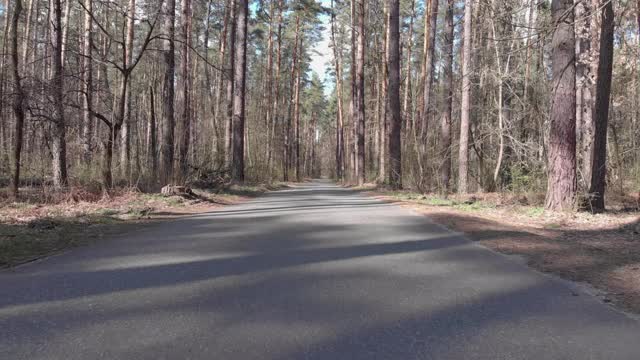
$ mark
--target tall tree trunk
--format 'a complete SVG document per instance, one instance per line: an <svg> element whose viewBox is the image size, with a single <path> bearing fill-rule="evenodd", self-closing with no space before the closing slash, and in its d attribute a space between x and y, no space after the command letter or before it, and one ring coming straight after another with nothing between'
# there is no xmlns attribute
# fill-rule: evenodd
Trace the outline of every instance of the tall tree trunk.
<svg viewBox="0 0 640 360"><path fill-rule="evenodd" d="M283 0L279 0L278 7L278 16L277 20L278 24L278 35L276 60L275 71L275 79L273 85L275 93L274 95L272 107L272 118L269 125L269 138L270 146L268 147L267 164L269 171L269 178L273 178L273 162L274 154L276 125L278 121L281 111L279 107L280 101L280 92L281 86L280 82L282 59L282 33L283 27L282 23L284 7L284 3Z"/></svg>
<svg viewBox="0 0 640 360"><path fill-rule="evenodd" d="M233 108L233 152L232 179L237 182L243 182L245 177L244 170L245 114L245 108L247 47L248 0L238 0L238 11L235 32L235 48L234 85Z"/></svg>
<svg viewBox="0 0 640 360"><path fill-rule="evenodd" d="M24 37L22 53L23 64L22 65L23 69L21 70L25 71L28 63L27 58L28 60L28 52L32 45L30 42L31 31L33 24L33 12L34 4L37 0L29 0L28 3L26 16L27 16L26 20L26 24L24 32Z"/></svg>
<svg viewBox="0 0 640 360"><path fill-rule="evenodd" d="M523 86L522 107L522 114L520 118L520 141L523 143L527 141L527 122L531 119L530 115L531 111L529 106L530 102L529 98L530 90L531 70L532 39L534 35L534 29L535 23L534 19L536 14L537 0L528 0L527 8L527 25L525 45L526 50L525 55L525 65ZM477 10L480 7L476 7Z"/></svg>
<svg viewBox="0 0 640 360"><path fill-rule="evenodd" d="M93 72L92 55L93 39L92 28L93 22L92 18L93 14L93 0L84 0L84 5L85 9L84 16L84 24L83 53L82 66L83 64L82 79L84 83L83 109L84 107L83 116L82 138L83 152L83 159L87 165L90 163L92 151L92 136L93 132L94 118L91 112L93 105Z"/></svg>
<svg viewBox="0 0 640 360"><path fill-rule="evenodd" d="M182 92L183 108L181 132L181 137L178 160L180 172L180 177L182 182L187 181L188 172L189 154L191 127L191 117L192 113L191 94L192 83L191 68L191 56L192 38L191 34L192 26L191 0L182 0L182 33L183 39L181 69L182 67Z"/></svg>
<svg viewBox="0 0 640 360"><path fill-rule="evenodd" d="M412 73L413 39L415 8L415 0L411 0L411 9L407 39L406 60L405 81L404 98L402 108L402 115L406 120L404 124L408 134L413 124L412 97Z"/></svg>
<svg viewBox="0 0 640 360"><path fill-rule="evenodd" d="M388 75L388 83L389 81L388 93L390 116L389 122L390 126L389 137L389 181L391 188L398 189L402 188L401 133L402 121L400 103L400 50L399 39L400 35L399 26L399 0L390 0L389 14Z"/></svg>
<svg viewBox="0 0 640 360"><path fill-rule="evenodd" d="M278 19L275 15L276 8L275 5L276 0L271 0L269 11L268 38L267 43L267 75L264 81L264 90L266 94L266 98L263 106L265 125L267 132L266 146L267 162L267 173L269 171L272 142L271 133L271 124L273 120L273 71L274 63L273 59L274 55L273 24Z"/></svg>
<svg viewBox="0 0 640 360"><path fill-rule="evenodd" d="M462 82L462 92L461 115L460 130L458 170L458 192L463 194L468 192L468 158L469 138L470 116L471 94L471 62L472 14L472 4L473 0L465 0L464 24L463 45Z"/></svg>
<svg viewBox="0 0 640 360"><path fill-rule="evenodd" d="M233 154L232 150L233 144L233 104L235 79L234 78L235 74L236 31L236 20L239 0L230 0L231 4L229 19L230 24L229 39L229 64L227 68L227 85L226 89L227 107L227 115L225 121L225 168L231 171L233 159Z"/></svg>
<svg viewBox="0 0 640 360"><path fill-rule="evenodd" d="M599 61L597 83L595 115L595 128L594 147L591 172L591 182L589 190L589 196L591 211L598 212L604 211L605 207L607 140L608 116L610 104L613 60L614 53L613 49L614 45L614 32L615 28L613 2L607 0L602 9L600 42Z"/></svg>
<svg viewBox="0 0 640 360"><path fill-rule="evenodd" d="M131 183L131 166L130 162L131 156L131 104L132 90L128 83L129 77L128 73L123 78L123 86L127 88L124 94L123 104L125 107L124 112L119 120L122 122L121 129L120 166L121 164L122 175ZM133 60L133 51L134 31L136 11L136 0L129 0L127 16L126 34L124 64L123 68L129 70Z"/></svg>
<svg viewBox="0 0 640 360"><path fill-rule="evenodd" d="M356 49L355 88L354 100L356 119L355 117L356 127L356 167L357 183L362 186L365 181L365 89L364 65L365 59L365 7L364 0L358 0L356 12L357 14L357 45Z"/></svg>
<svg viewBox="0 0 640 360"><path fill-rule="evenodd" d="M453 91L453 58L454 28L453 13L455 4L455 0L447 0L447 5L445 21L444 42L444 87L443 96L444 94L444 109L441 120L440 151L440 155L443 160L440 169L442 192L446 194L450 191L451 163L451 133L452 113Z"/></svg>
<svg viewBox="0 0 640 360"><path fill-rule="evenodd" d="M310 146L311 146L310 153L310 176L315 178L320 174L317 172L316 159L316 146L317 140L316 142L317 124L317 113L312 113L311 123Z"/></svg>
<svg viewBox="0 0 640 360"><path fill-rule="evenodd" d="M61 0L52 0L53 8L50 33L53 46L52 52L53 62L53 69L50 81L54 99L53 118L54 123L52 145L51 149L53 156L53 182L55 188L60 189L66 186L68 182L67 174L66 153L66 127L64 109L64 74L62 58L63 45L62 30L62 7Z"/></svg>
<svg viewBox="0 0 640 360"><path fill-rule="evenodd" d="M157 171L158 166L157 147L157 125L155 107L155 95L153 86L149 86L149 97L150 101L149 108L150 113L149 118L149 122L147 130L148 133L147 138L147 150L148 158L147 160L149 165L150 173L155 175Z"/></svg>
<svg viewBox="0 0 640 360"><path fill-rule="evenodd" d="M71 9L72 11L71 5L72 1L63 0L65 7L63 10L61 21L62 21L62 44L61 57L63 65L64 66L66 58L67 47L68 39L69 20L71 16Z"/></svg>
<svg viewBox="0 0 640 360"><path fill-rule="evenodd" d="M580 177L583 190L588 190L591 177L591 163L593 147L594 125L593 113L594 107L594 87L592 71L597 71L597 66L593 67L593 62L591 58L593 54L592 50L591 28L593 20L597 19L597 16L593 16L596 10L591 8L591 1L574 0L575 12L576 19L575 23L576 39L576 110L577 142L581 147L580 152L582 164Z"/></svg>
<svg viewBox="0 0 640 360"><path fill-rule="evenodd" d="M549 210L572 210L575 205L577 187L576 170L576 154L575 113L576 98L575 87L575 37L573 24L574 18L572 7L573 0L553 0L552 5L553 22L555 26L552 43L552 70L553 70L550 119L548 159L548 183L545 208Z"/></svg>
<svg viewBox="0 0 640 360"><path fill-rule="evenodd" d="M336 178L340 181L344 181L344 127L342 89L342 50L338 45L336 39L336 10L334 7L334 0L331 0L331 7L332 11L331 20L331 38L333 47L336 76L336 91L337 103L336 126L336 148L335 152L336 172Z"/></svg>
<svg viewBox="0 0 640 360"><path fill-rule="evenodd" d="M389 3L386 3L385 10L385 30L384 51L382 64L382 68L381 97L386 100L382 106L382 112L379 125L380 129L380 148L378 173L378 183L384 184L388 180L387 165L388 147L389 143L388 138L389 131L388 111L389 105L387 100L388 96L389 63L390 25L390 14Z"/></svg>
<svg viewBox="0 0 640 360"><path fill-rule="evenodd" d="M301 80L300 63L298 62L297 66L294 73L296 78L294 96L294 116L295 120L294 125L294 145L295 167L295 176L297 183L302 181L301 175L300 152L300 84ZM303 41L301 36L299 45L297 45L301 50Z"/></svg>
<svg viewBox="0 0 640 360"><path fill-rule="evenodd" d="M18 29L19 21L22 10L22 0L15 0L14 11L12 17L12 22L10 38L10 49L14 87L15 94L13 98L13 111L15 118L15 127L13 153L13 165L10 189L11 195L17 199L20 183L20 173L21 159L23 140L23 132L25 116L24 102L25 96L22 86L19 71L20 69L18 47Z"/></svg>
<svg viewBox="0 0 640 360"><path fill-rule="evenodd" d="M8 164L10 162L9 155L10 139L9 120L2 116L4 113L4 109L5 101L0 101L0 129L2 132L1 145L0 149L1 153L0 161L4 164ZM10 26L11 22L9 16L9 0L5 0L3 4L4 23L3 38L2 46L1 50L3 55L7 53L8 40L10 35ZM5 62L6 60L6 56L0 56L0 99L4 99L6 92L6 73L7 67Z"/></svg>
<svg viewBox="0 0 640 360"><path fill-rule="evenodd" d="M175 115L174 99L175 95L175 17L176 7L175 0L167 0L165 10L165 28L168 38L165 44L164 54L165 68L163 87L163 121L162 125L163 139L161 147L160 172L160 185L163 186L169 184L173 181L174 139Z"/></svg>
<svg viewBox="0 0 640 360"><path fill-rule="evenodd" d="M439 10L439 0L429 0L429 5L428 10L425 14L425 31L424 40L422 77L423 79L422 99L420 140L421 144L422 152L421 156L422 164L426 164L428 147L427 140L432 96L431 92L435 70L435 63L434 59L435 53L435 46L437 27L437 22ZM428 175L424 173L420 176L424 178ZM425 165L423 171L427 168Z"/></svg>
<svg viewBox="0 0 640 360"><path fill-rule="evenodd" d="M230 19L234 9L233 0L226 0L225 13L224 12L223 27L219 37L218 54L218 65L224 69L227 49L227 36L230 25ZM217 124L219 124L222 104L222 93L224 82L224 76L229 72L221 71L217 71L215 79L215 93L213 103L212 128L217 132ZM223 139L217 137L214 141L217 146L212 146L212 150L216 152L212 158L217 158L224 166L227 152L227 148L225 142L227 132L225 130L222 135ZM226 127L227 122L225 119L224 123ZM204 46L209 46L206 42Z"/></svg>
<svg viewBox="0 0 640 360"><path fill-rule="evenodd" d="M294 44L292 55L291 75L290 82L290 92L287 121L284 130L284 157L283 162L284 166L283 171L283 180L288 181L290 167L292 154L291 139L291 133L292 121L294 114L295 95L296 75L296 70L298 66L298 41L300 34L300 16L296 13L296 22Z"/></svg>

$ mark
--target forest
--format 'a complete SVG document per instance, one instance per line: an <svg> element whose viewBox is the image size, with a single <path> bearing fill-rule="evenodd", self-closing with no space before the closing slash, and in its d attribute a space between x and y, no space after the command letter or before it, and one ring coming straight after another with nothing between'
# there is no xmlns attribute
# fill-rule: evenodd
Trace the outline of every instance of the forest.
<svg viewBox="0 0 640 360"><path fill-rule="evenodd" d="M42 187L53 193L76 187L109 193L114 188L132 187L150 193L168 185L214 187L224 183L295 181L324 176L352 186L374 183L394 189L407 188L423 193L546 192L545 209L604 211L609 194L636 194L640 188L640 83L640 2L597 0L200 0L5 0L1 7L0 110L0 181L8 198L19 199L22 188ZM317 56L324 59L324 72L313 71L311 64Z"/></svg>
<svg viewBox="0 0 640 360"><path fill-rule="evenodd" d="M0 359L349 359L640 359L640 19L640 0L0 0Z"/></svg>

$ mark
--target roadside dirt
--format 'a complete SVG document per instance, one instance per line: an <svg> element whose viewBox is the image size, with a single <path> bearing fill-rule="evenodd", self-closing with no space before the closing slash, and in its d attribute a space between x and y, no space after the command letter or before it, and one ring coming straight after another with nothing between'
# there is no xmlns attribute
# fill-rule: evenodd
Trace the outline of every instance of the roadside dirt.
<svg viewBox="0 0 640 360"><path fill-rule="evenodd" d="M548 213L538 207L520 204L518 198L506 199L498 195L487 195L479 194L444 200L426 195L373 191L368 193L381 199L407 206L452 229L464 233L472 240L498 252L523 257L528 265L540 271L555 274L565 279L588 284L597 289L597 294L603 302L610 303L633 313L640 314L640 211L617 211L596 215L585 213Z"/></svg>
<svg viewBox="0 0 640 360"><path fill-rule="evenodd" d="M114 191L109 197L76 189L63 194L48 196L42 193L42 189L22 189L20 202L11 202L0 195L0 268L6 268L32 261L77 246L99 240L110 235L125 233L141 227L151 222L193 214L214 211L223 206L241 203L266 191L284 187L286 185L268 186L267 185L232 187L218 192L213 192L196 189L191 196L164 196L157 194L147 194L129 190Z"/></svg>

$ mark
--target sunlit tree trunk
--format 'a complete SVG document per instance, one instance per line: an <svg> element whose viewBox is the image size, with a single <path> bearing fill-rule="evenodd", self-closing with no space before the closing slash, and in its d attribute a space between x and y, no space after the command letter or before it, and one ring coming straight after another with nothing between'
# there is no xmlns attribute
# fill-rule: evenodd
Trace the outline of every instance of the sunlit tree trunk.
<svg viewBox="0 0 640 360"><path fill-rule="evenodd" d="M458 170L458 192L465 194L468 190L468 158L469 136L470 118L471 96L471 63L472 59L471 54L472 22L472 0L465 0L464 22L462 72L462 94L460 132Z"/></svg>
<svg viewBox="0 0 640 360"><path fill-rule="evenodd" d="M411 10L409 22L409 31L407 36L406 57L405 83L404 84L404 97L402 107L402 116L404 117L405 121L403 125L406 131L405 139L413 126L412 95L412 76L413 78L412 69L413 45L413 40L415 9L415 0L411 0Z"/></svg>
<svg viewBox="0 0 640 360"><path fill-rule="evenodd" d="M357 42L355 84L356 126L357 143L356 150L357 163L356 167L357 181L359 185L364 184L365 180L365 118L365 76L364 72L365 52L365 0L359 0L357 4Z"/></svg>
<svg viewBox="0 0 640 360"><path fill-rule="evenodd" d="M158 166L157 147L157 123L155 107L155 95L153 86L150 86L149 89L149 115L147 131L147 146L148 164L151 174L155 174L157 170Z"/></svg>
<svg viewBox="0 0 640 360"><path fill-rule="evenodd" d="M245 132L245 99L246 87L247 43L248 5L248 0L238 0L237 17L235 31L235 48L234 85L233 108L233 146L232 179L237 182L244 182L244 154Z"/></svg>
<svg viewBox="0 0 640 360"><path fill-rule="evenodd" d="M443 92L444 100L444 108L441 117L440 154L442 161L440 169L441 191L446 194L450 191L451 163L451 130L452 114L453 92L453 58L454 28L453 13L455 4L455 0L447 0L447 6L445 20L444 43L444 88Z"/></svg>
<svg viewBox="0 0 640 360"><path fill-rule="evenodd" d="M129 83L129 73L123 76L123 86L126 87L125 96L123 103L125 107L124 113L120 120L122 122L121 131L120 162L122 173L127 180L131 182L131 166L130 162L131 156L131 115L132 111L131 106L132 89ZM125 54L124 69L128 69L131 65L133 58L133 47L134 35L136 0L129 0L127 15L126 29Z"/></svg>
<svg viewBox="0 0 640 360"><path fill-rule="evenodd" d="M552 66L553 74L551 92L551 100L548 159L548 182L545 208L549 210L572 210L575 205L577 187L576 172L576 160L575 107L576 103L575 80L575 38L573 21L572 0L552 0L552 15L555 28L552 43Z"/></svg>
<svg viewBox="0 0 640 360"><path fill-rule="evenodd" d="M427 143L429 124L429 119L431 115L432 86L435 70L434 60L435 50L435 42L436 38L439 0L429 0L428 10L425 14L425 30L423 56L422 81L422 98L420 139L422 154L419 154L422 164L426 164L428 144ZM427 168L425 166L421 175L423 178L429 175L423 172Z"/></svg>
<svg viewBox="0 0 640 360"><path fill-rule="evenodd" d="M301 175L300 152L300 93L301 79L300 64L298 63L294 73L295 73L294 102L294 146L295 168L295 176L297 183L302 181ZM302 39L301 37L299 45L294 45L301 49L302 45Z"/></svg>
<svg viewBox="0 0 640 360"><path fill-rule="evenodd" d="M583 189L588 189L591 178L591 163L593 147L594 125L593 113L594 107L594 87L592 71L597 71L597 66L592 69L592 50L591 27L596 25L591 23L598 18L593 14L597 10L591 8L591 1L574 0L576 22L575 20L576 44L576 111L577 143L582 148L578 150L582 162L580 178Z"/></svg>
<svg viewBox="0 0 640 360"><path fill-rule="evenodd" d="M175 114L174 97L175 99L175 13L176 11L175 0L167 0L165 8L165 28L168 38L165 42L164 55L165 69L163 87L163 121L162 125L163 129L163 139L161 147L160 172L160 182L161 186L169 184L173 181L174 140Z"/></svg>
<svg viewBox="0 0 640 360"><path fill-rule="evenodd" d="M91 156L93 148L92 143L92 136L93 132L94 118L91 112L93 104L93 66L92 61L93 49L92 19L93 9L93 0L85 0L84 3L85 10L84 15L84 20L83 55L82 63L83 67L82 75L84 84L83 105L84 109L83 116L82 139L83 149L83 158L87 166L91 160Z"/></svg>
<svg viewBox="0 0 640 360"><path fill-rule="evenodd" d="M281 75L282 53L282 33L283 27L282 23L284 7L283 0L280 0L278 4L278 21L277 48L275 70L275 77L273 85L275 94L274 94L272 106L272 114L269 126L269 138L270 146L268 146L267 162L267 166L269 170L269 179L273 177L274 160L273 162L274 155L275 141L276 125L280 117L281 111L279 107L281 94L281 86L280 81Z"/></svg>
<svg viewBox="0 0 640 360"><path fill-rule="evenodd" d="M288 181L292 156L291 135L292 121L294 116L295 106L294 108L295 100L296 72L298 65L298 41L300 34L300 16L296 14L294 43L293 47L291 68L290 87L290 93L287 120L284 132L283 177L283 181Z"/></svg>
<svg viewBox="0 0 640 360"><path fill-rule="evenodd" d="M181 138L178 157L178 161L180 172L181 182L187 181L189 166L189 154L192 117L192 110L191 95L192 87L191 64L191 54L192 38L191 34L192 28L191 0L182 0L182 34L183 40L181 57L182 91L183 108L181 130Z"/></svg>
<svg viewBox="0 0 640 360"><path fill-rule="evenodd" d="M335 151L336 173L336 178L340 181L344 181L344 128L342 82L342 51L338 46L336 39L336 19L334 5L334 1L332 0L331 3L332 12L331 21L331 37L333 47L336 78L336 92L337 102L336 125L336 147Z"/></svg>
<svg viewBox="0 0 640 360"><path fill-rule="evenodd" d="M236 31L235 30L236 26L238 5L238 0L230 0L229 39L228 48L229 46L229 63L227 67L227 84L226 88L227 108L227 115L225 121L225 168L231 170L233 159L233 104L235 80L234 78L235 74Z"/></svg>

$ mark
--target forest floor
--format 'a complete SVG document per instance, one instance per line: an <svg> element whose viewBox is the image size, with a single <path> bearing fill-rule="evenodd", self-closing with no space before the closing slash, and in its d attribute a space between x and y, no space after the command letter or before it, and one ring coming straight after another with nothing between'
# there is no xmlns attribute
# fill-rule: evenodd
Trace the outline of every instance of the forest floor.
<svg viewBox="0 0 640 360"><path fill-rule="evenodd" d="M211 211L223 206L240 203L268 191L287 187L283 183L272 185L256 185L232 186L216 191L194 189L192 195L180 196L165 196L158 194L151 194L130 190L118 190L105 197L100 194L77 189L63 194L50 195L41 188L22 188L20 202L9 202L5 193L0 192L0 269L33 261L69 248L89 243L111 235L120 234L137 229L144 225L155 221Z"/></svg>
<svg viewBox="0 0 640 360"><path fill-rule="evenodd" d="M366 193L380 199L406 206L455 231L463 233L471 240L498 252L515 256L537 270L554 274L569 280L586 284L603 302L611 303L624 310L640 314L640 209L638 200L632 196L616 199L611 211L603 214L577 213L552 213L544 211L541 204L545 195L530 196L507 194L471 194L463 196L453 195L445 199L436 195L369 189Z"/></svg>

